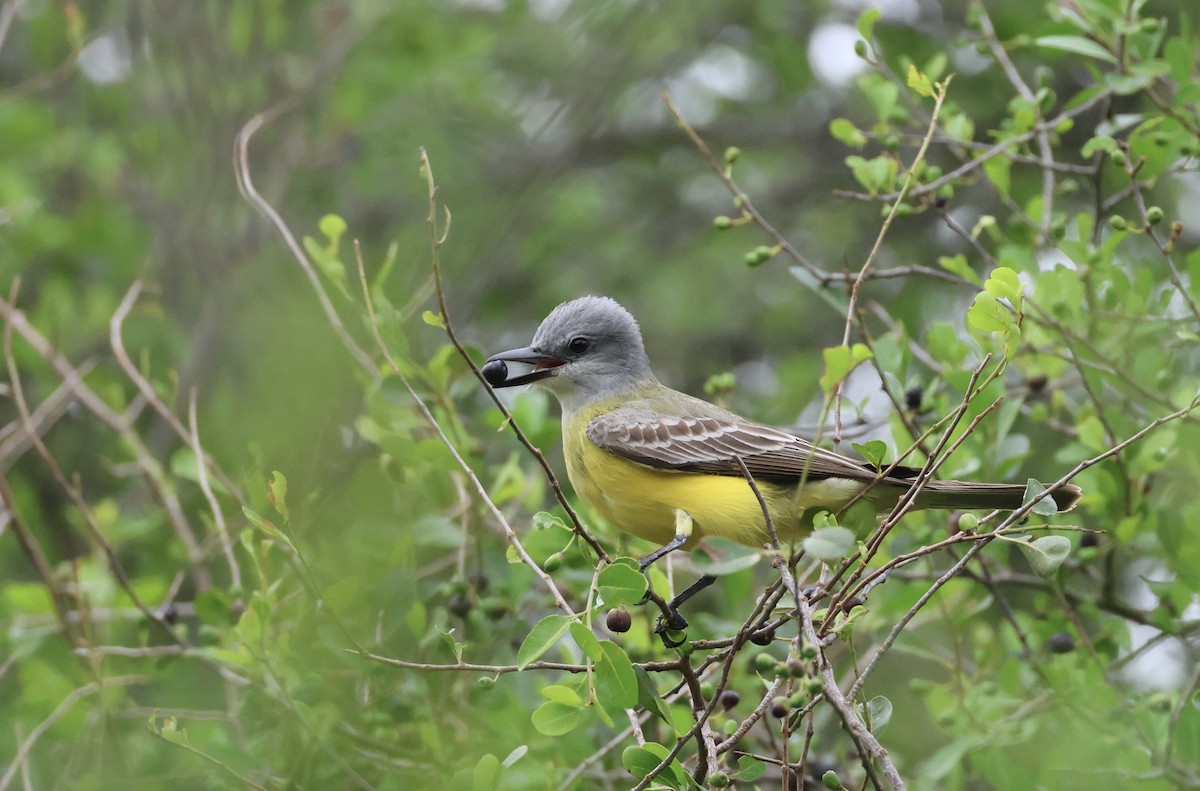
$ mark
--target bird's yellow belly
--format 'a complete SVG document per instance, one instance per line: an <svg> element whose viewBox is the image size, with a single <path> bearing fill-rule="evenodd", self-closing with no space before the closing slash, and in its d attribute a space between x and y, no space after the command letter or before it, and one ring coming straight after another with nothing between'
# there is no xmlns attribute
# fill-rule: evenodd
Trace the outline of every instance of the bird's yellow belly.
<svg viewBox="0 0 1200 791"><path fill-rule="evenodd" d="M669 542L674 537L676 508L685 511L693 518L693 535L684 548L690 548L703 537L719 537L755 547L769 543L770 537L759 501L744 478L653 469L603 451L585 439L565 444L568 473L576 492L619 529L660 545ZM859 486L853 482L833 481L811 481L800 492L796 486L781 486L764 482L757 485L768 503L779 539L784 542L794 541L809 530L805 512L816 504L844 502Z"/></svg>

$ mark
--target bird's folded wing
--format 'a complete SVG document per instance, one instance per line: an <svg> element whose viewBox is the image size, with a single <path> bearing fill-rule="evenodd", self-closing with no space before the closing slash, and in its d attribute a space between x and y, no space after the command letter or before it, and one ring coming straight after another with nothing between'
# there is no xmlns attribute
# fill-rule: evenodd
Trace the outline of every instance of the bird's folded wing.
<svg viewBox="0 0 1200 791"><path fill-rule="evenodd" d="M755 479L790 481L836 477L870 480L875 476L869 465L820 448L796 436L759 424L711 416L668 416L645 408L621 408L596 417L587 424L586 433L589 440L601 449L650 467L733 476L743 475L736 458L741 458Z"/></svg>

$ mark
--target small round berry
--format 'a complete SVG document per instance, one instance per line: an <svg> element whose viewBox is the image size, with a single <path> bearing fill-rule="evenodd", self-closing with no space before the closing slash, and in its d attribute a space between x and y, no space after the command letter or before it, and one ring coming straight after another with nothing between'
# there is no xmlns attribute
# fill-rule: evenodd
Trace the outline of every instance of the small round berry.
<svg viewBox="0 0 1200 791"><path fill-rule="evenodd" d="M771 715L777 719L781 719L787 716L789 710L787 702L784 698L777 698L772 701L770 709Z"/></svg>
<svg viewBox="0 0 1200 791"><path fill-rule="evenodd" d="M543 570L549 573L553 573L562 567L565 561L565 557L562 552L556 552L545 559L542 565Z"/></svg>
<svg viewBox="0 0 1200 791"><path fill-rule="evenodd" d="M506 363L501 360L493 360L488 362L482 367L481 372L484 378L491 386L495 387L504 383L508 376L508 371Z"/></svg>
<svg viewBox="0 0 1200 791"><path fill-rule="evenodd" d="M905 407L910 410L915 411L921 407L924 395L923 388L919 386L915 386L906 390L904 394Z"/></svg>
<svg viewBox="0 0 1200 791"><path fill-rule="evenodd" d="M447 609L454 615L459 618L466 618L474 606L471 600L468 596L461 594L456 594L447 601Z"/></svg>
<svg viewBox="0 0 1200 791"><path fill-rule="evenodd" d="M631 627L632 618L629 612L624 607L620 607L609 610L606 619L606 625L609 631L616 633L621 633L628 632Z"/></svg>
<svg viewBox="0 0 1200 791"><path fill-rule="evenodd" d="M726 689L719 695L719 704L727 711L733 709L740 701L740 695L735 691L731 689Z"/></svg>
<svg viewBox="0 0 1200 791"><path fill-rule="evenodd" d="M1073 638L1070 634L1059 632L1051 635L1048 641L1048 647L1051 653L1057 654L1061 654L1073 652L1075 648L1075 642Z"/></svg>

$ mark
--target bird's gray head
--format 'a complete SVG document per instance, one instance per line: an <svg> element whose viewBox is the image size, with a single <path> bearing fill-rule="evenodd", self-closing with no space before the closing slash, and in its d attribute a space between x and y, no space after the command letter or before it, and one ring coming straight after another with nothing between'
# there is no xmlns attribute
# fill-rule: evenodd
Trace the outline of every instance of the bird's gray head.
<svg viewBox="0 0 1200 791"><path fill-rule="evenodd" d="M573 408L597 398L626 392L641 384L654 381L645 352L638 324L628 311L610 297L586 296L559 305L541 323L530 346L493 355L483 369L484 376L495 388L538 382L556 395L566 408ZM531 372L510 377L507 363L521 363L534 366Z"/></svg>

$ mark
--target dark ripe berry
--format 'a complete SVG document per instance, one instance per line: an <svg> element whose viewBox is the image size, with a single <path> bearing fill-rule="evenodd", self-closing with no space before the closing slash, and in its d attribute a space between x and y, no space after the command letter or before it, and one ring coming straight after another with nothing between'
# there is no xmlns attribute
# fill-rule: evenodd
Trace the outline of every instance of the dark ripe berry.
<svg viewBox="0 0 1200 791"><path fill-rule="evenodd" d="M503 384L508 376L508 371L506 363L500 360L494 360L486 363L481 369L481 373L486 381L494 387Z"/></svg>
<svg viewBox="0 0 1200 791"><path fill-rule="evenodd" d="M806 665L798 659L792 658L787 661L786 666L789 674L794 677L798 678L804 676L806 672Z"/></svg>
<svg viewBox="0 0 1200 791"><path fill-rule="evenodd" d="M510 613L510 607L508 601L501 597L493 596L480 599L478 605L487 617L492 620L500 620Z"/></svg>
<svg viewBox="0 0 1200 791"><path fill-rule="evenodd" d="M1080 538L1080 547L1083 548L1096 547L1100 544L1099 534L1092 532L1084 532Z"/></svg>
<svg viewBox="0 0 1200 791"><path fill-rule="evenodd" d="M850 596L843 603L842 608L844 612L848 612L855 607L865 605L865 601L862 597L856 596Z"/></svg>
<svg viewBox="0 0 1200 791"><path fill-rule="evenodd" d="M479 593L484 593L488 589L489 583L488 577L483 572L478 571L470 573L469 580L472 587Z"/></svg>
<svg viewBox="0 0 1200 791"><path fill-rule="evenodd" d="M771 715L776 718L781 719L787 716L789 710L786 699L782 698L777 698L772 701L770 711Z"/></svg>
<svg viewBox="0 0 1200 791"><path fill-rule="evenodd" d="M621 633L628 632L631 627L631 616L628 611L622 607L609 610L606 619L606 625L609 631L616 633Z"/></svg>
<svg viewBox="0 0 1200 791"><path fill-rule="evenodd" d="M230 612L231 616L235 621L241 617L245 610L245 601L241 598L235 598L230 604Z"/></svg>
<svg viewBox="0 0 1200 791"><path fill-rule="evenodd" d="M174 603L172 603L161 613L162 620L168 624L175 624L178 620L179 614L178 609Z"/></svg>
<svg viewBox="0 0 1200 791"><path fill-rule="evenodd" d="M460 618L464 618L469 614L473 607L472 601L466 595L460 594L456 594L449 599L447 603L447 608L451 613Z"/></svg>
<svg viewBox="0 0 1200 791"><path fill-rule="evenodd" d="M719 697L719 704L727 711L733 709L740 701L740 696L736 691L729 689L725 689Z"/></svg>
<svg viewBox="0 0 1200 791"><path fill-rule="evenodd" d="M812 602L819 589L815 584L811 586L808 586L802 589L801 594L807 601Z"/></svg>
<svg viewBox="0 0 1200 791"><path fill-rule="evenodd" d="M771 644L775 638L775 634L774 630L765 629L754 633L750 636L750 641L756 645L763 646Z"/></svg>
<svg viewBox="0 0 1200 791"><path fill-rule="evenodd" d="M1039 393L1046 389L1046 385L1050 382L1050 378L1044 374L1039 374L1036 376L1032 376L1025 380L1025 386L1029 388L1029 392L1034 393Z"/></svg>
<svg viewBox="0 0 1200 791"><path fill-rule="evenodd" d="M920 386L915 386L906 390L904 394L905 404L906 408L910 410L915 411L919 409L922 403L924 392Z"/></svg>
<svg viewBox="0 0 1200 791"><path fill-rule="evenodd" d="M1069 633L1053 633L1048 640L1048 647L1051 653L1058 654L1071 653L1075 648L1075 643L1073 638Z"/></svg>

